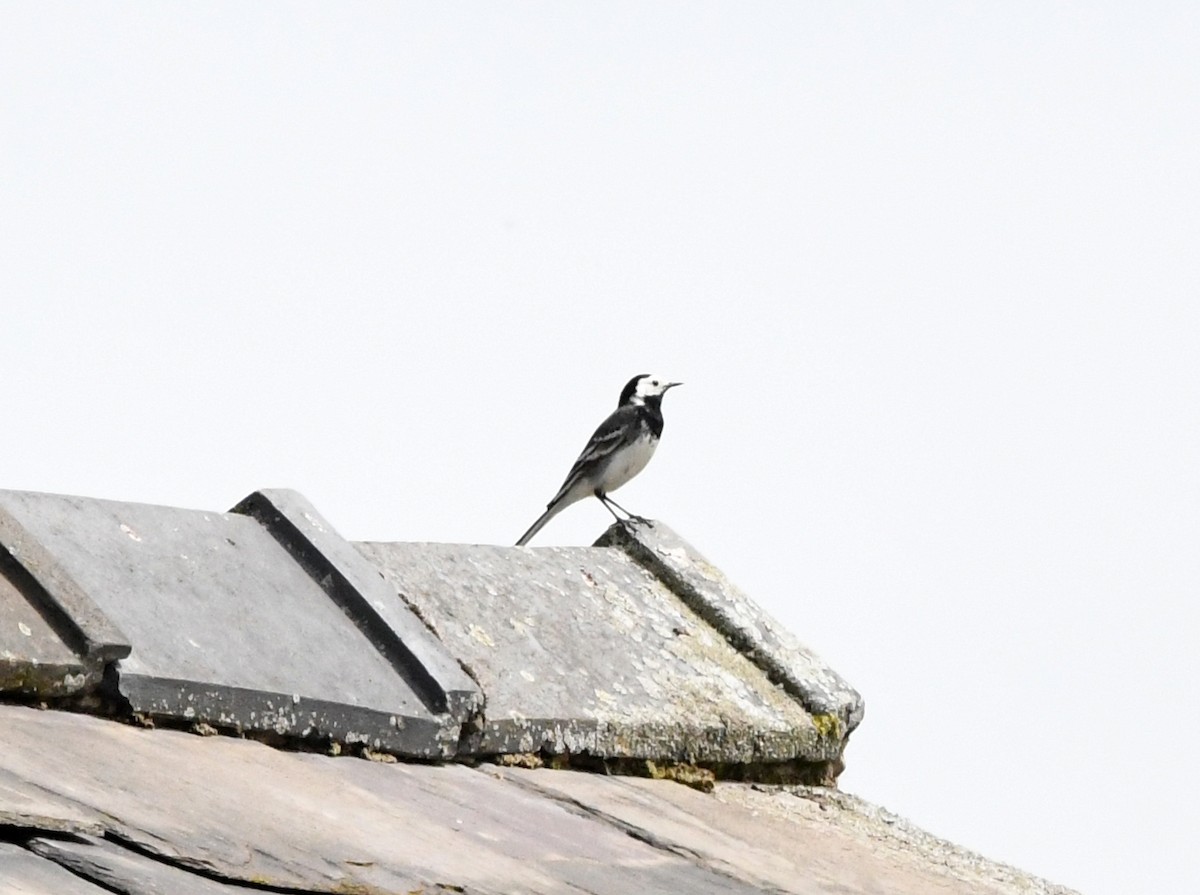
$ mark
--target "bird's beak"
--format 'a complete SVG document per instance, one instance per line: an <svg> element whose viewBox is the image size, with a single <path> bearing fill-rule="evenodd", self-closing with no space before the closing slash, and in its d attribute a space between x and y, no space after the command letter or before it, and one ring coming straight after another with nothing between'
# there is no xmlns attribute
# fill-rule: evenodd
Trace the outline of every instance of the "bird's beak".
<svg viewBox="0 0 1200 895"><path fill-rule="evenodd" d="M670 382L665 385L663 390L665 391L671 388L679 386L683 384L682 382Z"/></svg>

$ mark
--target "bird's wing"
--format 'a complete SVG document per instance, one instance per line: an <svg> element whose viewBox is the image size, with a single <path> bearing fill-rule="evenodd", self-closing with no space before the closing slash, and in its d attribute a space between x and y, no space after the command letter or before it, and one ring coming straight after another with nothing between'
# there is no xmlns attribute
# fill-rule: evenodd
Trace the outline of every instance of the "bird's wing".
<svg viewBox="0 0 1200 895"><path fill-rule="evenodd" d="M601 468L606 460L617 450L636 439L639 428L635 423L639 408L626 404L614 411L595 431L568 474L561 488L548 506L552 506L582 478Z"/></svg>

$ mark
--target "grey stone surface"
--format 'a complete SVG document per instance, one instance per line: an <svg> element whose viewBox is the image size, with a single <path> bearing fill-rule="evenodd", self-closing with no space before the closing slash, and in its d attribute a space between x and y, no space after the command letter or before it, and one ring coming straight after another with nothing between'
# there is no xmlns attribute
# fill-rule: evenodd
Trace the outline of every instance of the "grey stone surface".
<svg viewBox="0 0 1200 895"><path fill-rule="evenodd" d="M404 543L366 543L358 545L479 682L486 696L485 722L480 737L463 745L481 755L516 752L587 753L608 758L639 758L697 763L830 762L840 758L842 733L818 728L808 713L643 567L616 548L530 548Z"/></svg>
<svg viewBox="0 0 1200 895"><path fill-rule="evenodd" d="M578 892L612 895L647 893L847 895L1072 895L1068 890L999 865L921 833L895 817L848 795L829 790L722 783L709 795L666 781L545 770L379 763L352 758L281 752L251 741L142 729L81 715L0 705L0 778L17 782L0 793L0 809L15 813L6 792L38 792L102 826L106 843L37 845L41 853L83 869L120 891L189 892L187 888L134 889L179 871L213 881L292 891L386 895L450 890L481 895Z"/></svg>
<svg viewBox="0 0 1200 895"><path fill-rule="evenodd" d="M108 895L107 891L84 880L52 861L47 860L15 844L0 841L0 895Z"/></svg>
<svg viewBox="0 0 1200 895"><path fill-rule="evenodd" d="M496 773L538 793L627 829L634 837L653 840L746 883L772 891L808 893L844 892L1000 895L1073 895L1072 891L989 859L920 831L898 817L853 796L823 787L719 783L712 794L644 779L504 768Z"/></svg>
<svg viewBox="0 0 1200 895"><path fill-rule="evenodd" d="M74 646L81 655L101 663L129 655L130 645L126 636L79 586L51 552L46 549L13 515L0 506L0 545L37 586L38 596L44 599L47 608L73 634Z"/></svg>
<svg viewBox="0 0 1200 895"><path fill-rule="evenodd" d="M13 580L20 574L7 554L0 552L0 691L26 696L46 698L73 693L96 681L100 670L87 664L65 642L63 638L40 609Z"/></svg>
<svg viewBox="0 0 1200 895"><path fill-rule="evenodd" d="M395 594L379 573L349 542L345 541L303 496L288 489L271 489L253 493L232 510L256 518L324 587L350 618L356 619L381 654L385 655L435 712L447 712L461 722L478 710L483 698L477 686L416 616L395 599Z"/></svg>
<svg viewBox="0 0 1200 895"><path fill-rule="evenodd" d="M27 779L0 765L0 827L85 835L101 835L104 829L101 819L92 811L80 805L71 798L50 792L33 780ZM0 732L0 742L8 746L7 740Z"/></svg>
<svg viewBox="0 0 1200 895"><path fill-rule="evenodd" d="M404 632L382 631L388 621L352 615L361 604L345 598L347 587L330 586L342 599L332 598L325 586L341 572L334 559L321 568L303 562L256 518L238 513L216 513L44 494L0 491L0 507L23 533L22 562L35 547L53 563L61 582L69 580L100 609L95 615L128 636L134 650L119 664L119 687L136 712L244 730L272 731L291 736L362 743L408 755L438 757L454 754L463 718L435 711L454 693L454 706L462 710L470 706L469 681L447 674L448 658L437 668L447 686L429 707L429 674L411 681L409 665L394 662L396 649L381 653L376 643L386 634L394 645ZM419 621L409 618L407 632L418 632L427 655L433 642ZM338 537L312 512L312 516L326 548ZM408 614L402 607L394 607L389 619ZM361 565L349 574L368 577Z"/></svg>
<svg viewBox="0 0 1200 895"><path fill-rule="evenodd" d="M56 839L34 838L27 844L30 851L52 861L80 877L123 895L247 895L261 893L261 889L207 878L162 861L158 861L112 843L92 838L74 841Z"/></svg>
<svg viewBox="0 0 1200 895"><path fill-rule="evenodd" d="M348 544L301 495L282 489L254 493L226 514L44 494L0 491L0 691L36 696L63 695L94 685L115 658L116 686L135 712L241 731L260 731L321 742L359 743L403 755L439 758L534 752L721 765L799 764L806 779L836 777L845 738L861 716L861 698L819 659L778 626L665 526L610 531L611 547L534 549L422 544Z"/></svg>
<svg viewBox="0 0 1200 895"><path fill-rule="evenodd" d="M894 813L850 794L823 787L801 786L737 786L719 783L714 792L716 817L724 817L726 812L763 818L763 835L758 844L764 848L784 848L799 835L819 844L827 879L838 878L845 870L828 859L842 843L849 842L868 847L873 862L887 870L891 878L914 880L912 890L920 891L915 881L934 872L943 878L950 891L976 891L1005 895L1016 892L1026 895L1078 895L1073 890L996 861L924 831Z"/></svg>
<svg viewBox="0 0 1200 895"><path fill-rule="evenodd" d="M136 728L85 716L0 705L0 722L8 747L0 753L0 770L90 811L109 835L156 860L211 878L300 891L406 893L444 888L495 895L579 891L605 895L690 892L700 895L748 895L762 891L672 852L630 837L626 831L588 817L488 773L458 765L388 764L345 758L279 752L257 742Z"/></svg>
<svg viewBox="0 0 1200 895"><path fill-rule="evenodd" d="M53 557L12 515L0 507L0 691L44 698L68 695L100 682L105 663L129 655L130 647L125 637L74 582Z"/></svg>
<svg viewBox="0 0 1200 895"><path fill-rule="evenodd" d="M819 657L745 595L694 548L663 523L655 522L653 526L623 526L614 524L596 544L620 548L666 584L697 613L776 682L799 700L813 715L836 718L845 737L861 722L864 707L861 695Z"/></svg>

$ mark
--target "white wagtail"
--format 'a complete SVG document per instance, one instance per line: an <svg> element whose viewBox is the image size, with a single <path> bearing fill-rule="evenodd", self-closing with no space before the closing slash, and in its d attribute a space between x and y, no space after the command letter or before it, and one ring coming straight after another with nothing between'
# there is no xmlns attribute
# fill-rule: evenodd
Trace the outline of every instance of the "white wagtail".
<svg viewBox="0 0 1200 895"><path fill-rule="evenodd" d="M630 513L607 495L624 485L645 468L657 447L663 428L661 402L666 391L682 383L667 381L649 374L641 374L630 380L621 392L618 407L597 429L576 461L558 492L541 515L517 542L517 546L525 545L541 528L566 507L590 495L597 497L619 522L648 522L643 518ZM613 507L625 513L628 519L623 521Z"/></svg>

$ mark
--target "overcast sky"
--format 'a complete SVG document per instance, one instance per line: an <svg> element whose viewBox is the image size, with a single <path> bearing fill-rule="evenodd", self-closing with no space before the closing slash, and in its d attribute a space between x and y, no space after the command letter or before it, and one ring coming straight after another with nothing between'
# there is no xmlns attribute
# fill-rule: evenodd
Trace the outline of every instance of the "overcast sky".
<svg viewBox="0 0 1200 895"><path fill-rule="evenodd" d="M953 840L1094 895L1197 890L1197 591L1200 584L1200 263L1200 4L1000 3L45 4L0 2L0 353L6 427L0 487L224 510L260 486L299 489L349 538L512 543L539 513L630 375L652 371L687 383L666 397L664 442L648 471L616 496L633 511L665 520L864 692L867 716L849 746L842 786ZM590 543L610 519L595 500L555 518L533 545Z"/></svg>

